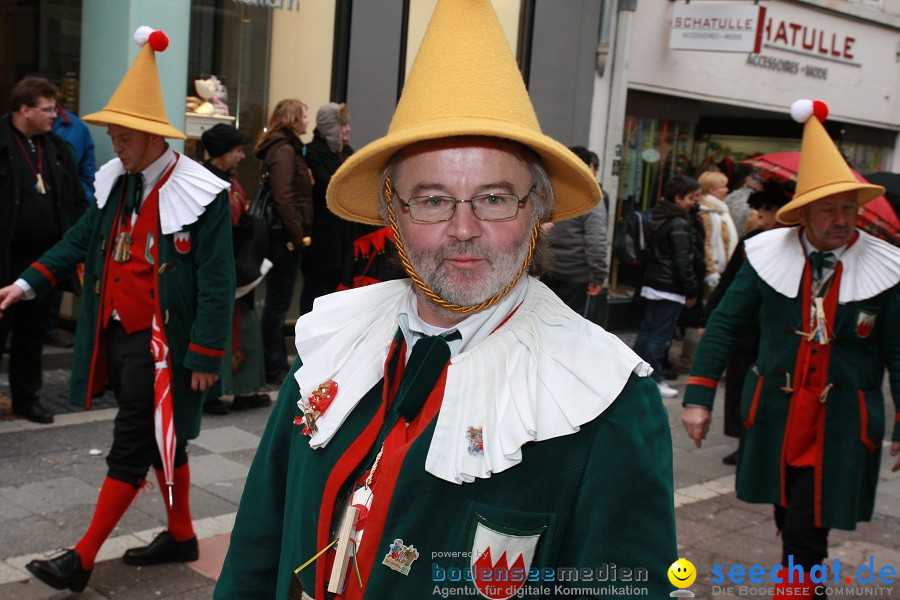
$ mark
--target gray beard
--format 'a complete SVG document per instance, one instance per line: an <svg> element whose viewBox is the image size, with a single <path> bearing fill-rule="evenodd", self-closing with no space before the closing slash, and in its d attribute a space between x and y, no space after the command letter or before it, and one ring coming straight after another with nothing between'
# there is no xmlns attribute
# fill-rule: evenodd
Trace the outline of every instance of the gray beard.
<svg viewBox="0 0 900 600"><path fill-rule="evenodd" d="M450 242L442 246L434 253L406 246L408 257L415 271L428 287L446 301L459 306L473 306L488 300L501 292L514 281L520 270L527 254L531 240L529 236L519 242L498 250L480 242ZM472 271L456 270L456 277L451 277L443 261L448 257L461 254L478 257L487 261L489 266L487 274L479 278ZM456 314L425 298L436 307L450 314Z"/></svg>

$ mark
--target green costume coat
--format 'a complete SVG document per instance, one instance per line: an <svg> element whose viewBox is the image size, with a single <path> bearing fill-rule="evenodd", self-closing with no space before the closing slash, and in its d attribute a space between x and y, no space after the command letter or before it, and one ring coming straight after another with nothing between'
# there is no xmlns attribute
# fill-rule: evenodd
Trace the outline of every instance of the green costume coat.
<svg viewBox="0 0 900 600"><path fill-rule="evenodd" d="M900 287L878 269L878 262L900 272L900 252L861 232L858 242L867 253L860 260L861 248L849 249L842 255L841 298L852 295L852 290L844 288L862 280L860 269L870 269L888 287L866 298L849 301L839 300L832 324L827 382L832 385L822 401L824 409L816 460L816 510L818 526L853 530L858 521L871 520L881 459L881 448L885 430L885 400L882 390L884 368L888 368L894 405L900 415ZM731 352L758 319L762 333L757 360L745 380L741 405L742 430L736 479L737 497L747 502L783 505L784 479L783 451L790 413L797 409L792 390L798 378L796 359L802 341L798 332L810 331L801 314L809 293L794 292L794 298L777 291L759 274L758 269L772 269L769 281L780 279L776 273L801 260L800 269L809 270L800 242L797 228L763 233L747 244L763 243L775 248L772 259L752 261L751 253L710 319L695 356L683 404L712 408L717 386ZM894 427L892 440L900 441L900 427ZM781 278L778 287L790 285ZM878 289L866 283L863 288Z"/></svg>
<svg viewBox="0 0 900 600"><path fill-rule="evenodd" d="M234 293L234 269L229 202L227 190L212 192L213 198L193 223L185 225L179 235L190 234L190 250L184 254L175 248L175 234L163 234L157 229L159 276L158 298L171 358L174 419L178 439L193 439L199 434L203 393L190 390L192 371L219 373L229 335ZM74 274L77 264L84 261L84 290L75 341L70 389L70 404L90 408L92 396L103 391L107 382L104 364L104 339L99 321L105 266L110 257L117 218L124 205L124 194L120 193L121 178L116 181L101 209L94 203L59 242L23 273L22 277L40 297L45 294L57 283ZM190 169L192 178L199 171L216 180L208 171L181 155L171 178L176 182L181 169Z"/></svg>
<svg viewBox="0 0 900 600"><path fill-rule="evenodd" d="M671 441L667 415L653 380L625 372L619 393L609 407L571 434L522 445L520 464L461 485L428 473L428 458L440 413L428 421L421 434L405 446L406 455L389 463L387 452L379 467L385 474L396 468L394 488L375 487L375 498L367 519L359 557L365 587L361 593L351 570L345 598L430 598L436 589L472 587L473 583L450 581L441 574L470 572L470 553L478 522L512 535L541 533L530 568L552 569L554 579L524 585L556 587L638 586L647 588L649 597L666 597L672 588L665 573L677 556L674 526ZM354 480L365 453L369 454L386 410L382 395L383 379L364 395L326 444L313 450L297 419L303 415L295 372L301 367L299 358L283 386L248 476L225 564L214 598L285 598L294 570L321 550L328 538L328 514L344 493L332 485ZM406 576L381 564L396 539L415 547L420 554ZM306 593L319 597L316 586L325 571L324 556L299 573ZM593 580L560 583L557 568L591 569ZM441 411L447 407L449 389L441 378L433 389ZM614 569L617 574L605 582L598 580L598 568ZM556 300L567 319L582 320ZM315 323L316 309L298 323ZM637 569L646 569L647 580L636 581ZM632 581L624 581L630 568Z"/></svg>

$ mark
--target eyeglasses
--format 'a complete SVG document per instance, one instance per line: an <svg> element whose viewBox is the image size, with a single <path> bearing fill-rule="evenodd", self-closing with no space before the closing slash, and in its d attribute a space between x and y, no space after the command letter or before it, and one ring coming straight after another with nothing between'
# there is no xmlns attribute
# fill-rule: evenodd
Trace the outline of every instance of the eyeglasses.
<svg viewBox="0 0 900 600"><path fill-rule="evenodd" d="M409 211L410 218L415 222L426 223L433 223L451 220L459 203L469 203L476 218L483 221L503 221L515 218L520 207L524 206L529 195L535 191L535 185L528 192L522 196L510 193L495 193L478 195L466 200L461 200L448 196L425 196L413 197L406 201L397 196L399 203Z"/></svg>
<svg viewBox="0 0 900 600"><path fill-rule="evenodd" d="M31 107L43 112L47 114L55 114L59 111L57 111L57 107L54 105L52 106L37 106Z"/></svg>

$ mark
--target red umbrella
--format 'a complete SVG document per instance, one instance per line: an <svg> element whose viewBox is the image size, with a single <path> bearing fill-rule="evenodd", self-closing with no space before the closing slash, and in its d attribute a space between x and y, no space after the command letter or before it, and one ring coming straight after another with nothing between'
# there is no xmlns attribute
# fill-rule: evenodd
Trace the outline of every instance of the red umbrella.
<svg viewBox="0 0 900 600"><path fill-rule="evenodd" d="M154 415L155 437L163 465L163 471L168 491L168 501L170 508L173 503L174 468L175 436L171 382L171 374L169 364L169 349L164 332L159 325L159 321L155 314L152 323L152 331L151 348L155 365L154 396Z"/></svg>
<svg viewBox="0 0 900 600"><path fill-rule="evenodd" d="M895 245L900 247L900 219L888 201L884 196L879 196L862 207L858 215L857 226L871 234L875 235ZM761 155L745 159L739 162L754 167L765 175L790 182L796 181L796 176L799 165L800 152L781 152ZM870 183L864 177L855 170L850 169L859 182Z"/></svg>

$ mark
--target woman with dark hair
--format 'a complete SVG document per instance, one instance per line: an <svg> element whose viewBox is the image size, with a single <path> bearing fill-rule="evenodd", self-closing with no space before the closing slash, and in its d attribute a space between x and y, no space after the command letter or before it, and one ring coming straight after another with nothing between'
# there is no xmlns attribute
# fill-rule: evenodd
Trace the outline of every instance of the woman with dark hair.
<svg viewBox="0 0 900 600"><path fill-rule="evenodd" d="M266 376L266 382L280 383L289 369L284 341L283 327L299 271L302 249L310 243L310 234L313 215L312 184L309 169L304 158L304 145L298 136L306 132L309 119L306 105L297 99L286 99L279 102L273 111L266 129L255 144L254 153L262 162L263 185L269 185L279 222L270 227L269 259L273 265L267 276L265 303L261 320Z"/></svg>
<svg viewBox="0 0 900 600"><path fill-rule="evenodd" d="M207 393L203 408L204 412L211 414L227 414L231 409L238 410L268 406L271 401L269 395L257 393L264 384L264 373L259 318L255 309L253 287L259 283L271 264L264 259L267 245L266 232L261 222L247 214L248 204L246 193L234 174L235 169L244 157L243 145L253 140L228 124L218 124L203 133L201 138L209 158L201 163L218 177L231 183L229 190L233 244L235 256L237 287L231 327L232 334L226 356L231 358L224 363L221 377ZM230 405L221 400L223 394L234 395Z"/></svg>

